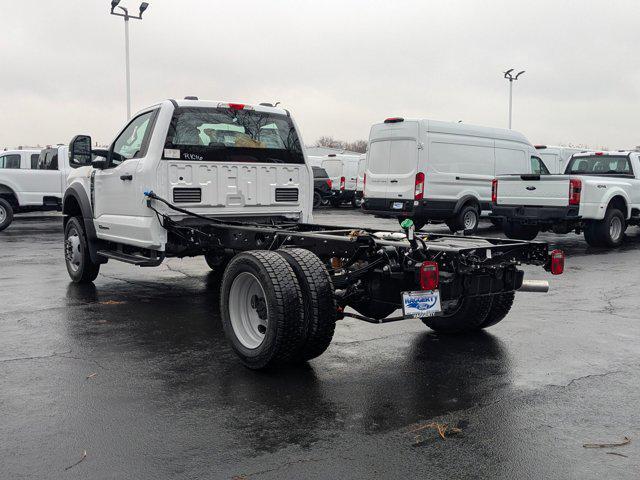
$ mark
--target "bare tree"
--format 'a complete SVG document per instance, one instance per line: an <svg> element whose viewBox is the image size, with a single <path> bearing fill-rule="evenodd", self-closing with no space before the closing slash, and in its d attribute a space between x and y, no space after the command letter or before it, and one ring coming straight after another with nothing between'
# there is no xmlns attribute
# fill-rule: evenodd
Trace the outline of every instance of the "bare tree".
<svg viewBox="0 0 640 480"><path fill-rule="evenodd" d="M368 142L365 140L357 140L350 142L336 139L330 136L321 136L316 142L316 146L321 147L335 148L347 150L361 153L365 153L367 148Z"/></svg>

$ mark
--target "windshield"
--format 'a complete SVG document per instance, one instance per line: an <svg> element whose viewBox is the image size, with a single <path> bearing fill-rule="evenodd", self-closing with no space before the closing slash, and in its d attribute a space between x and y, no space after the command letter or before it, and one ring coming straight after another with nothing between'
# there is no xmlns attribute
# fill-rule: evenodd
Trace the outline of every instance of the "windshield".
<svg viewBox="0 0 640 480"><path fill-rule="evenodd" d="M565 171L566 174L596 174L600 175L611 174L623 174L628 175L632 174L632 169L628 157L624 156L602 155L594 155L592 156L586 156L572 157Z"/></svg>
<svg viewBox="0 0 640 480"><path fill-rule="evenodd" d="M237 162L289 163L304 163L304 157L297 133L289 116L243 109L183 107L176 109L170 125L165 146L165 158L178 158L186 160Z"/></svg>

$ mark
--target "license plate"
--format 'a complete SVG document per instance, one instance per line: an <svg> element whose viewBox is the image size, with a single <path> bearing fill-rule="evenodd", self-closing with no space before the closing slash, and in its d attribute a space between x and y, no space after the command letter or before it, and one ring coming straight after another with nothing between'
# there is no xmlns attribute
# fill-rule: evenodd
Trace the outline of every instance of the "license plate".
<svg viewBox="0 0 640 480"><path fill-rule="evenodd" d="M393 202L392 207L392 209L402 209L404 204L402 203L404 202Z"/></svg>
<svg viewBox="0 0 640 480"><path fill-rule="evenodd" d="M441 305L440 301L439 290L435 290L431 291L402 292L403 310L405 316L412 316L418 318L434 316L441 314Z"/></svg>

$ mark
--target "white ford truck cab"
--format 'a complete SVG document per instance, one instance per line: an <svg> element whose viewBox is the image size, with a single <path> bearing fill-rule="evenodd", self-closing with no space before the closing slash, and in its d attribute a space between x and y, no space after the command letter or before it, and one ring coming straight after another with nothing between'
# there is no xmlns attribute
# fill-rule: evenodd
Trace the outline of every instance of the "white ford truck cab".
<svg viewBox="0 0 640 480"><path fill-rule="evenodd" d="M72 167L68 162L68 149L63 144L43 149L30 149L6 151L0 153L0 231L6 229L12 222L14 213L34 211L61 210L63 193L66 187L66 179Z"/></svg>
<svg viewBox="0 0 640 480"><path fill-rule="evenodd" d="M99 264L111 258L141 265L155 265L167 255L199 255L207 252L168 242L165 222L179 222L188 216L162 204L150 209L145 194L150 192L198 215L230 220L278 219L294 222L310 222L312 209L313 175L306 161L294 121L286 110L267 106L196 100L191 98L179 101L168 100L140 111L116 136L108 150L91 150L91 138L83 135L74 137L70 146L70 158L73 163L85 165L72 172L64 198L65 227L73 217L82 222L83 231L67 231L68 268L71 278L96 275ZM86 235L91 262L85 265L76 254L78 242L82 242L82 235Z"/></svg>
<svg viewBox="0 0 640 480"><path fill-rule="evenodd" d="M624 151L606 152L582 152L573 155L567 164L564 175L506 175L497 177L493 186L493 216L502 220L505 233L508 237L529 240L535 238L539 231L551 230L556 233L583 232L586 240L590 245L614 247L621 243L627 226L640 224L640 153Z"/></svg>

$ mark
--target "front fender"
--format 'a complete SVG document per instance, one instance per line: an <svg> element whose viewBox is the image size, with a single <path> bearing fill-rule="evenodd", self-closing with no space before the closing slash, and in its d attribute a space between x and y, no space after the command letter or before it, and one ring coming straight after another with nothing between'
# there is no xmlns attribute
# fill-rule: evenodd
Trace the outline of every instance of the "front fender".
<svg viewBox="0 0 640 480"><path fill-rule="evenodd" d="M98 241L93 218L93 209L86 190L82 184L75 182L70 184L65 192L63 199L63 208L64 222L65 228L72 211L71 208L72 203L71 199L75 200L79 206L85 229L85 233L87 240L92 261L96 263L105 263L105 260L97 255L97 247Z"/></svg>

